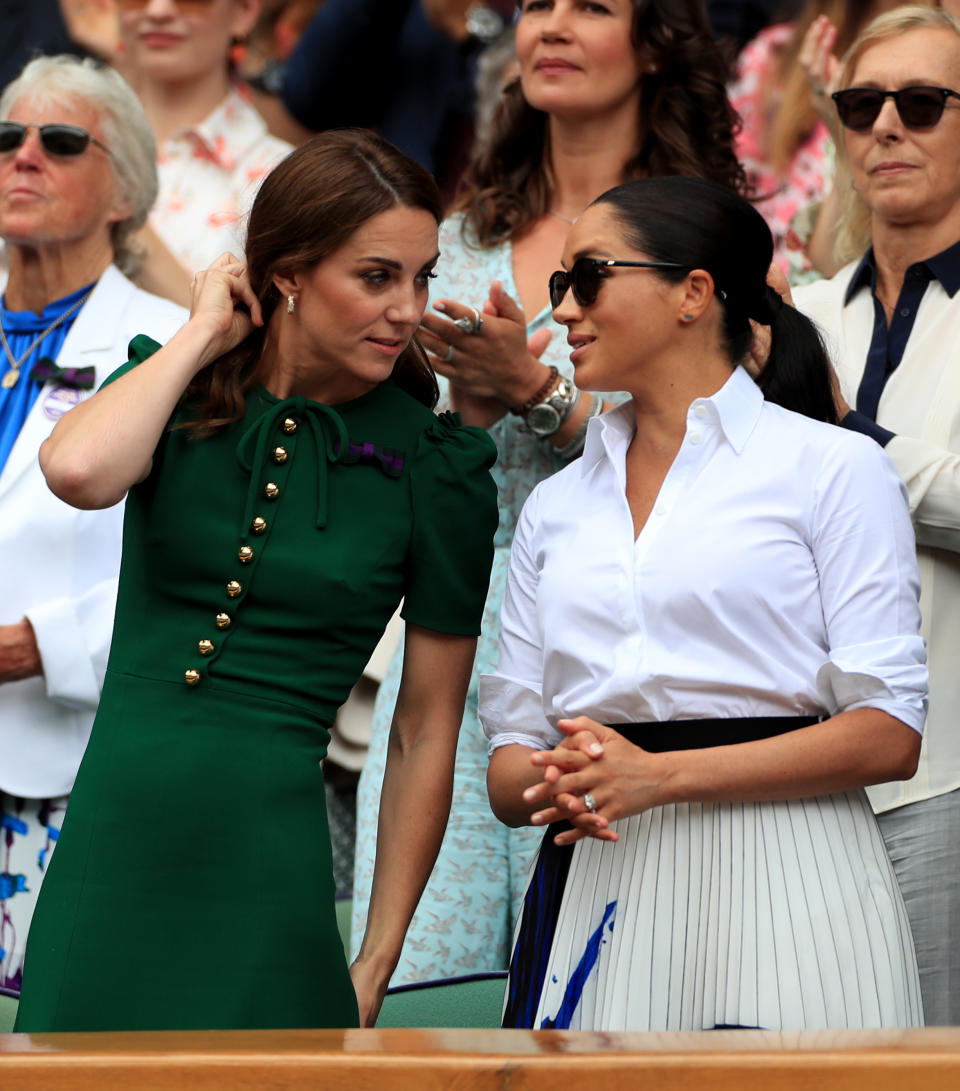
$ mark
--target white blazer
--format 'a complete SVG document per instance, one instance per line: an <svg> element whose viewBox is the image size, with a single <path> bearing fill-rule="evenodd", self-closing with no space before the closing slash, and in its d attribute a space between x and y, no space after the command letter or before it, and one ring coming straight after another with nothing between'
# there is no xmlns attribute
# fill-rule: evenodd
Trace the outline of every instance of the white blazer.
<svg viewBox="0 0 960 1091"><path fill-rule="evenodd" d="M112 632L121 544L123 503L102 511L79 511L58 500L48 489L38 464L38 450L63 412L87 394L47 382L30 411L0 477L0 624L12 624L27 616L34 628L43 665L43 676L0 685L0 790L26 798L53 798L70 792L89 735L100 694ZM164 343L187 319L187 312L171 302L138 289L112 265L103 274L66 337L57 361L61 367L96 367L95 387L127 359L129 339L142 332Z"/></svg>

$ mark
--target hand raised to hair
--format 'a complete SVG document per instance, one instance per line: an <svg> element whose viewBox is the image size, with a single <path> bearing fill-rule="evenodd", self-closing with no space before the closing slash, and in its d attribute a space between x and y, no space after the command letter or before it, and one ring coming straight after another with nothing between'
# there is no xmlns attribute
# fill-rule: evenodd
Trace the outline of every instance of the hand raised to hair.
<svg viewBox="0 0 960 1091"><path fill-rule="evenodd" d="M191 322L202 322L208 329L211 341L205 356L207 363L231 350L249 335L255 327L264 325L261 306L250 284L245 264L232 253L224 253L206 269L195 275L191 289Z"/></svg>

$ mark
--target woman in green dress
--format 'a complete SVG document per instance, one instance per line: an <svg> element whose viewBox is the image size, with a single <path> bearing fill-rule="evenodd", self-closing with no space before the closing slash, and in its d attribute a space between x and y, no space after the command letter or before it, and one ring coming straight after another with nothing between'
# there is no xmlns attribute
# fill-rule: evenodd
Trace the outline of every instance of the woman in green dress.
<svg viewBox="0 0 960 1091"><path fill-rule="evenodd" d="M53 492L80 508L102 508L127 495L121 580L113 643L103 698L28 942L18 1030L55 1031L372 1025L408 924L440 843L448 810L455 746L485 593L497 518L490 439L448 414L435 416L436 383L414 338L437 252L441 199L427 173L372 134L340 132L319 136L286 159L264 183L250 216L246 264L226 254L195 280L192 318L165 347L135 338L129 360L94 397L64 417L40 453ZM402 596L409 635L383 796L374 904L363 948L348 971L337 931L321 766L330 725Z"/></svg>

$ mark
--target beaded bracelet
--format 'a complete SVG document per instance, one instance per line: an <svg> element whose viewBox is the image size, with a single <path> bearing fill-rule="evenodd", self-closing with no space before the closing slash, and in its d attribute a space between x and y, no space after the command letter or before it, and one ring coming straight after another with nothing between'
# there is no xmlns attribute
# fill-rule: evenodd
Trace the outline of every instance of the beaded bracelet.
<svg viewBox="0 0 960 1091"><path fill-rule="evenodd" d="M537 392L519 407L510 407L510 413L523 417L536 405L543 401L552 390L559 377L559 369L555 366L551 366L549 376L542 386L536 391Z"/></svg>

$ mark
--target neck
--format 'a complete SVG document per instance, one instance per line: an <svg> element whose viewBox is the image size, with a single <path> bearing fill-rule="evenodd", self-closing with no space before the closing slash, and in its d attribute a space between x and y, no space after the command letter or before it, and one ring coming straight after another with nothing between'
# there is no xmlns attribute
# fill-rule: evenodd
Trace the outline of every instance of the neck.
<svg viewBox="0 0 960 1091"><path fill-rule="evenodd" d="M960 207L932 222L903 224L883 222L874 217L872 224L872 235L875 261L877 269L877 289L882 298L896 300L902 287L906 271L910 265L934 256L960 240Z"/></svg>
<svg viewBox="0 0 960 1091"><path fill-rule="evenodd" d="M270 394L281 400L289 397L302 396L309 400L333 406L356 398L372 389L376 384L365 383L354 376L319 369L291 324L284 321L285 315L278 306L269 321L260 360L261 381Z"/></svg>
<svg viewBox="0 0 960 1091"><path fill-rule="evenodd" d="M144 82L139 88L141 100L159 146L181 129L201 123L224 99L230 90L230 79L226 68L215 68L201 78L175 82Z"/></svg>
<svg viewBox="0 0 960 1091"><path fill-rule="evenodd" d="M676 345L645 361L639 380L631 390L637 426L635 444L653 454L668 450L675 454L685 436L687 411L694 399L712 397L731 377L731 365L717 350L714 340L692 328Z"/></svg>
<svg viewBox="0 0 960 1091"><path fill-rule="evenodd" d="M13 244L9 246L9 275L4 294L4 301L8 309L18 311L31 310L39 314L51 303L99 279L112 261L113 255L109 241L105 238L96 240L88 239L74 245L61 245L55 248L32 248Z"/></svg>
<svg viewBox="0 0 960 1091"><path fill-rule="evenodd" d="M624 181L624 165L635 154L637 142L639 101L635 101L611 116L603 118L549 118L550 164L553 180L553 211L574 219L600 194Z"/></svg>

